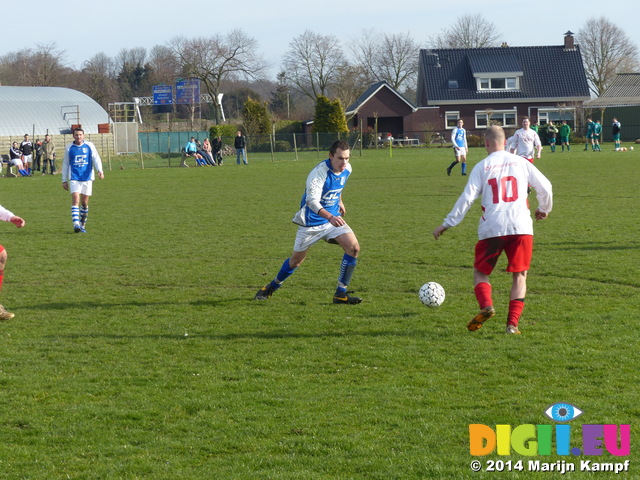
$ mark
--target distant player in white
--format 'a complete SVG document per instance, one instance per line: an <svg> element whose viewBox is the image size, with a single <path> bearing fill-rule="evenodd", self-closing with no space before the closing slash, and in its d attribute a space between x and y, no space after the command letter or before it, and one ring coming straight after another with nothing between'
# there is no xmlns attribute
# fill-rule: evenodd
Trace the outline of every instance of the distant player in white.
<svg viewBox="0 0 640 480"><path fill-rule="evenodd" d="M73 130L74 141L66 146L64 154L62 169L62 185L64 189L71 192L72 200L72 205L71 209L74 232L79 233L84 233L89 209L88 202L92 192L92 183L95 178L95 169L100 179L104 178L101 159L94 144L84 140L84 131L80 127Z"/></svg>
<svg viewBox="0 0 640 480"><path fill-rule="evenodd" d="M530 128L530 119L527 117L523 117L522 124L522 128L516 131L512 140L510 152L515 153L533 163L534 155L537 151L536 158L540 160L542 147L538 133Z"/></svg>
<svg viewBox="0 0 640 480"><path fill-rule="evenodd" d="M468 153L468 148L466 131L463 127L464 123L462 119L458 119L457 123L457 127L452 130L451 140L454 150L455 160L447 169L447 175L450 176L453 168L457 163L461 163L462 176L466 176L466 157Z"/></svg>
<svg viewBox="0 0 640 480"><path fill-rule="evenodd" d="M474 291L481 311L469 323L467 327L471 332L481 328L483 323L494 315L491 286L489 278L501 253L505 251L508 261L507 271L513 274L506 333L519 334L518 323L524 307L527 273L530 267L533 245L533 225L527 197L527 184L531 185L536 191L539 206L535 212L536 220L545 219L552 209L552 186L548 179L531 163L518 156L505 151L505 134L501 126L490 126L485 135L485 146L489 156L475 166L472 171L466 187L442 225L434 230L433 235L437 240L447 229L459 225L476 199L481 197L482 213L478 229L478 242L475 248L474 275Z"/></svg>
<svg viewBox="0 0 640 480"><path fill-rule="evenodd" d="M344 250L337 287L333 299L334 304L359 304L363 299L348 294L347 289L356 266L358 253L360 249L358 241L352 230L343 218L346 212L342 199L342 191L351 173L349 144L339 139L330 146L329 158L316 166L308 175L305 191L301 200L300 209L293 218L293 222L299 225L291 257L286 259L275 278L257 292L254 298L258 300L267 300L297 268L304 260L310 247L320 240L339 244Z"/></svg>

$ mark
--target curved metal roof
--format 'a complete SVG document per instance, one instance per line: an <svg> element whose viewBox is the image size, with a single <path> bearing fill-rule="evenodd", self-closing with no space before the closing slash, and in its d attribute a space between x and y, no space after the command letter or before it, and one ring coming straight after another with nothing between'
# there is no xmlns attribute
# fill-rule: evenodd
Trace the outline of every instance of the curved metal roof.
<svg viewBox="0 0 640 480"><path fill-rule="evenodd" d="M80 124L87 134L98 133L98 124L110 123L108 113L95 101L83 93L69 88L50 87L0 86L0 136L6 136L23 135L27 133L31 135L58 134L70 133L72 125Z"/></svg>

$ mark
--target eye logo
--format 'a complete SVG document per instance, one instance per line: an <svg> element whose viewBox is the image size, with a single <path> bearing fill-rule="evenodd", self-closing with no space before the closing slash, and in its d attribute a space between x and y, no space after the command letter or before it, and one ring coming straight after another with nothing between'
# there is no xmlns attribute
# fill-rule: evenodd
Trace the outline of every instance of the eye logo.
<svg viewBox="0 0 640 480"><path fill-rule="evenodd" d="M544 413L550 418L555 421L560 422L567 422L573 420L579 416L583 413L580 409L574 406L567 403L557 403L550 406Z"/></svg>

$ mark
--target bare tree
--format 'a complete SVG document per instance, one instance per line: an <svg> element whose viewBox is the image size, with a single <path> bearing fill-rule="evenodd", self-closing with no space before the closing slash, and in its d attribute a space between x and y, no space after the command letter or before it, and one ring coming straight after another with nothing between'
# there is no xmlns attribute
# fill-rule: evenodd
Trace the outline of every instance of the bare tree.
<svg viewBox="0 0 640 480"><path fill-rule="evenodd" d="M198 79L203 83L206 90L214 100L215 122L219 122L221 117L218 104L215 100L220 92L222 82L233 77L256 79L260 78L267 66L257 52L258 44L255 39L246 35L242 30L236 29L225 35L218 34L207 38L203 37L191 39L180 37L173 39L169 45L179 60L184 74Z"/></svg>
<svg viewBox="0 0 640 480"><path fill-rule="evenodd" d="M157 84L161 83L172 84L179 75L181 67L179 60L169 46L156 45L149 51L148 62L152 70L153 83Z"/></svg>
<svg viewBox="0 0 640 480"><path fill-rule="evenodd" d="M432 48L476 48L495 47L499 46L499 42L500 34L493 23L487 20L480 15L471 14L467 14L458 18L454 24L448 28L444 28L441 33L431 40Z"/></svg>
<svg viewBox="0 0 640 480"><path fill-rule="evenodd" d="M85 84L83 90L91 97L107 109L108 103L123 99L119 95L116 81L117 73L117 69L116 62L102 52L100 52L84 63L82 71Z"/></svg>
<svg viewBox="0 0 640 480"><path fill-rule="evenodd" d="M604 17L589 19L577 34L577 40L580 47L591 91L598 97L605 90L617 73L637 72L640 65L638 57L638 48L620 28Z"/></svg>
<svg viewBox="0 0 640 480"><path fill-rule="evenodd" d="M56 44L52 43L47 45L38 44L36 50L26 49L5 55L0 61L0 80L4 84L27 86L58 86L64 83L64 78L68 71L64 64L64 52L57 49Z"/></svg>
<svg viewBox="0 0 640 480"><path fill-rule="evenodd" d="M409 33L403 34L381 34L373 30L365 32L355 44L352 50L357 63L364 68L372 80L379 81L385 80L394 88L399 90L404 86L413 85L417 80L419 53L420 48L413 39Z"/></svg>
<svg viewBox="0 0 640 480"><path fill-rule="evenodd" d="M308 30L292 40L289 45L289 49L283 59L283 70L287 73L287 77L300 92L309 97L315 102L316 98L320 95L326 96L331 86L336 80L335 76L339 68L346 64L338 38L328 35L324 36Z"/></svg>

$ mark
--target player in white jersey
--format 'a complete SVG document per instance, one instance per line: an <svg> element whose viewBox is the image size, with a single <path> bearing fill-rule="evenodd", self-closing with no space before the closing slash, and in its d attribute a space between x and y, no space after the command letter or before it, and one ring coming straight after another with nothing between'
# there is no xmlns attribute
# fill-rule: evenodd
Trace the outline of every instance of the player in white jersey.
<svg viewBox="0 0 640 480"><path fill-rule="evenodd" d="M481 328L483 323L495 314L489 278L501 253L505 251L508 261L507 271L513 274L506 333L520 334L518 325L524 306L527 273L531 262L533 243L533 225L527 197L527 184L535 188L539 206L535 212L536 220L543 220L552 210L552 186L548 179L531 163L518 156L505 151L505 134L501 126L490 126L485 135L485 146L489 155L473 168L464 191L443 223L432 232L436 240L448 229L457 225L462 221L476 198L481 197L482 211L478 229L478 242L475 248L474 275L474 291L481 311L469 323L467 327L471 332Z"/></svg>
<svg viewBox="0 0 640 480"><path fill-rule="evenodd" d="M80 127L73 130L74 142L68 144L65 149L62 168L62 188L71 192L72 200L71 214L75 233L86 233L85 227L89 210L88 202L92 192L92 183L95 178L95 169L100 179L104 178L101 159L93 143L84 140L84 131Z"/></svg>
<svg viewBox="0 0 640 480"><path fill-rule="evenodd" d="M534 155L537 151L536 159L540 159L541 155L542 147L538 133L530 128L530 121L528 117L524 117L522 121L522 128L516 131L510 143L511 147L509 151L525 158L533 164Z"/></svg>
<svg viewBox="0 0 640 480"><path fill-rule="evenodd" d="M22 228L25 224L24 219L15 215L4 207L0 206L0 221L12 222L17 228ZM0 289L2 288L7 258L7 253L4 247L0 244ZM1 304L0 307L0 320L8 320L13 318L15 314L7 311Z"/></svg>
<svg viewBox="0 0 640 480"><path fill-rule="evenodd" d="M360 248L356 236L343 218L346 212L341 196L342 191L351 172L351 167L349 163L350 153L349 145L340 139L332 144L328 159L320 163L312 170L307 179L305 191L302 198L300 209L293 218L293 222L299 225L291 257L286 259L275 278L257 292L254 298L258 300L267 300L297 268L304 260L310 247L320 240L339 244L344 250L337 287L333 299L334 304L359 304L363 299L348 294L347 289L356 266L357 258Z"/></svg>
<svg viewBox="0 0 640 480"><path fill-rule="evenodd" d="M462 119L458 119L457 123L457 127L452 130L451 139L452 145L454 149L455 161L451 163L447 170L447 175L450 176L453 168L457 163L461 163L461 169L462 171L461 175L466 176L466 157L468 153L468 148L466 131L463 127L464 123Z"/></svg>

